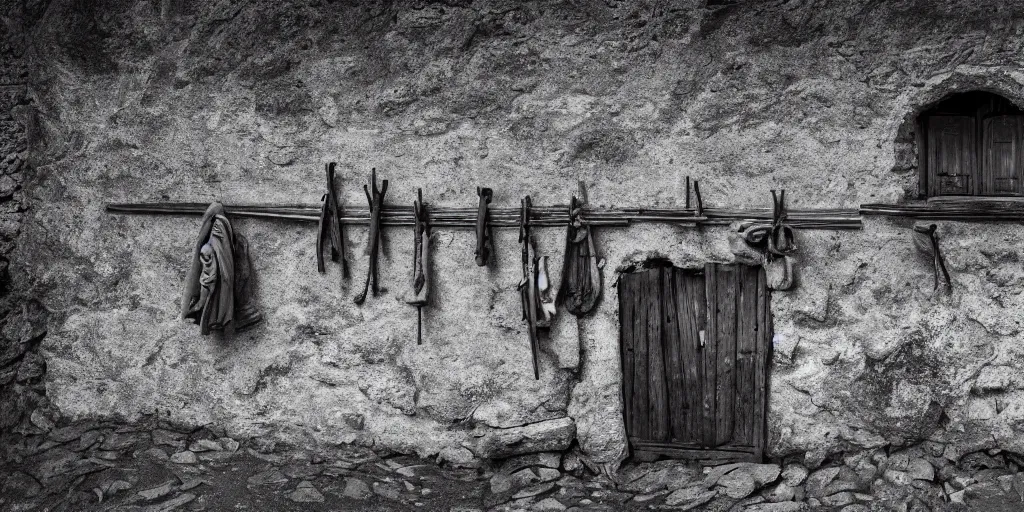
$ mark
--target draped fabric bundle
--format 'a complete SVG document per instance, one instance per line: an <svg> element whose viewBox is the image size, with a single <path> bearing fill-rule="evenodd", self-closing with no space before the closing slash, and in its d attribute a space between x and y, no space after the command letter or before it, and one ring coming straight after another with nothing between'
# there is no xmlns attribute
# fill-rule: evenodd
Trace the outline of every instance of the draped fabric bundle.
<svg viewBox="0 0 1024 512"><path fill-rule="evenodd" d="M560 287L557 299L571 314L579 317L587 314L595 307L600 297L602 289L601 263L599 262L591 228L588 224L583 223L580 218L582 208L587 202L586 191L581 181L578 186L579 197L572 195L570 201L570 221L567 232Z"/></svg>
<svg viewBox="0 0 1024 512"><path fill-rule="evenodd" d="M237 331L259 322L262 318L252 302L253 283L247 241L244 237L235 234L221 204L215 202L209 206L203 217L199 235L192 253L192 264L186 276L182 305L182 317L200 325L201 333L207 335L214 331L222 331L231 326Z"/></svg>

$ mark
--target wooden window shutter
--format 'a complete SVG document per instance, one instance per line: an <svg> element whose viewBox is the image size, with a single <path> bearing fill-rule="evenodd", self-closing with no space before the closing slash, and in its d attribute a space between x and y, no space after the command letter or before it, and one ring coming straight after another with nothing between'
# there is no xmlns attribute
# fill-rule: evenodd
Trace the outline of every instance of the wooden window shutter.
<svg viewBox="0 0 1024 512"><path fill-rule="evenodd" d="M928 146L927 162L928 168L929 195L973 195L979 193L977 172L977 163L975 118L970 116L934 115L929 117L927 122Z"/></svg>
<svg viewBox="0 0 1024 512"><path fill-rule="evenodd" d="M982 193L988 195L1020 195L1021 191L1022 137L1022 117L1017 115L998 115L983 120L983 140Z"/></svg>

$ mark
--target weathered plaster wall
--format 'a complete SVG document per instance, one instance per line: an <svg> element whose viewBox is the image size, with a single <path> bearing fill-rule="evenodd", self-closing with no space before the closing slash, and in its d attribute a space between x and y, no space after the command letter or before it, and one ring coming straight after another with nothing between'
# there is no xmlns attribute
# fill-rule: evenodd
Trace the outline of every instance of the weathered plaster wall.
<svg viewBox="0 0 1024 512"><path fill-rule="evenodd" d="M169 200L315 204L321 196L323 162L340 162L344 203L363 205L362 186L371 166L391 181L390 203L411 203L417 186L434 205L473 206L476 185L495 187L497 205L514 206L527 193L539 204L563 203L579 178L588 183L594 204L681 206L684 176L700 177L706 205L768 207L770 188L786 188L793 207L853 207L866 202L899 201L916 189L916 162L905 122L916 110L954 90L984 85L1018 101L1024 97L1022 9L1000 1L872 2L477 2L427 3L66 1L52 4L38 33L32 89L40 138L32 149L40 174L28 189L41 208L32 211L15 263L53 314L45 347L48 395L64 414L135 417L156 412L182 422L223 424L234 435L271 434L292 442L358 442L465 461L473 434L570 416L582 450L598 462L612 462L622 453L616 295L610 287L596 315L578 322L564 314L546 344L541 381L534 382L517 298L518 252L514 231L499 232L495 269L474 267L472 233L441 231L435 241L435 303L425 314L426 343L415 346L415 312L399 300L408 280L411 230L387 229L381 279L387 291L358 308L350 301L365 272L365 229L348 229L355 278L343 283L335 266L326 277L315 273L312 225L247 220L236 223L252 242L265 324L234 339L204 338L175 316L196 219L114 216L102 212L106 202ZM956 440L954 447L993 445L1020 448L1021 394L1020 303L1024 285L1018 227L942 224L940 231L957 291L950 297L933 297L928 262L914 253L907 222L868 218L861 232L801 232L798 289L773 295L777 339L770 397L770 448L774 454L808 451L812 460L833 451L935 437ZM608 261L606 284L616 268L657 254L684 266L731 259L724 230L645 226L596 234ZM541 251L560 262L562 230L537 230Z"/></svg>

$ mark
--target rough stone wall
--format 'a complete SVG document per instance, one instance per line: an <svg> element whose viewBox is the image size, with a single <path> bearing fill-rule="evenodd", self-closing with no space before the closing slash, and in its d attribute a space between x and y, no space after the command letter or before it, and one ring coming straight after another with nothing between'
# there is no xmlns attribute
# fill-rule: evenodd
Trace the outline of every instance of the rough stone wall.
<svg viewBox="0 0 1024 512"><path fill-rule="evenodd" d="M499 231L494 269L473 266L473 234L443 230L435 237L435 303L425 312L425 344L415 346L415 312L399 300L408 283L411 230L386 229L381 279L387 291L360 308L350 302L365 272L366 229L348 228L354 279L342 282L336 267L323 277L315 272L312 225L245 220L236 225L252 242L265 324L233 339L205 338L175 318L195 219L114 216L102 212L106 202L169 200L315 204L321 195L323 162L339 161L343 202L359 206L370 166L391 181L389 203L410 203L418 186L433 205L473 206L475 186L493 186L497 205L514 206L527 193L539 204L564 203L578 178L588 183L593 204L681 206L685 175L698 177L708 206L768 207L770 188L785 188L792 207L854 207L865 202L898 202L916 191L916 160L908 120L927 104L952 91L983 86L1024 104L1022 8L999 1L545 2L404 3L63 0L52 4L35 36L38 58L32 71L38 177L30 186L32 200L48 207L32 209L13 263L52 315L45 344L47 395L65 415L134 417L156 413L185 423L222 425L233 435L271 434L291 442L353 442L467 461L476 436L499 440L503 429L572 418L581 450L596 462L615 462L623 450L616 293L610 286L597 313L579 322L563 313L544 347L541 381L534 382L517 300L518 250L514 231ZM808 452L811 461L836 451L936 438L951 441L954 450L992 446L1020 448L1021 394L1020 303L1024 288L1018 227L944 223L939 228L956 289L950 298L932 295L928 263L914 252L908 222L868 217L861 232L801 232L798 288L774 294L775 356L771 370L768 447L774 455ZM658 255L684 267L731 259L724 228L638 227L597 231L611 285L616 269ZM538 229L539 247L559 271L562 231Z"/></svg>
<svg viewBox="0 0 1024 512"><path fill-rule="evenodd" d="M33 433L52 424L55 413L46 398L43 380L46 364L39 352L39 345L46 333L46 312L43 306L26 293L24 273L12 275L9 268L11 254L16 245L26 211L31 204L22 188L33 175L28 149L32 137L31 108L34 101L28 93L28 54L31 28L45 9L45 2L18 2L0 5L0 124L0 430L6 442L8 433Z"/></svg>

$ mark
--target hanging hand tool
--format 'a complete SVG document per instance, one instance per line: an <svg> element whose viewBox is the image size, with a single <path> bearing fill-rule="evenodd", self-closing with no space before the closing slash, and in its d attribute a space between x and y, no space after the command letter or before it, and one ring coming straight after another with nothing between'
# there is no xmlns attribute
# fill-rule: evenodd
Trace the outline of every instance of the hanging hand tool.
<svg viewBox="0 0 1024 512"><path fill-rule="evenodd" d="M945 265L943 257L941 253L936 232L937 228L937 224L932 224L926 227L922 226L914 226L914 232L928 238L928 245L921 247L925 252L930 252L933 260L934 291L939 289L939 273L940 269L945 280L947 293L952 292L952 284L950 275Z"/></svg>
<svg viewBox="0 0 1024 512"><path fill-rule="evenodd" d="M693 180L693 187L696 199L696 213L695 211L697 217L704 217L703 203L698 180ZM688 195L687 200L689 199L689 192L686 194Z"/></svg>
<svg viewBox="0 0 1024 512"><path fill-rule="evenodd" d="M772 221L751 223L740 225L744 240L750 245L765 251L767 257L787 256L796 252L795 236L793 227L789 224L785 204L785 190L778 191L772 189L773 205Z"/></svg>
<svg viewBox="0 0 1024 512"><path fill-rule="evenodd" d="M775 190L771 191L773 199L773 223L771 232L768 242L768 249L769 253L780 256L785 256L796 252L797 248L794 241L794 233L793 228L786 223L785 191L783 188L777 196Z"/></svg>
<svg viewBox="0 0 1024 512"><path fill-rule="evenodd" d="M602 278L600 270L603 262L599 262L590 226L581 219L582 208L588 203L584 183L578 182L578 196L572 195L570 199L569 214L569 224L567 228L566 241L560 286L556 303L563 305L572 315L579 316L587 314L596 306L602 290Z"/></svg>
<svg viewBox="0 0 1024 512"><path fill-rule="evenodd" d="M521 200L519 241L522 247L522 264L523 278L519 286L524 319L527 323L533 361L534 377L539 380L539 347L538 320L539 300L537 287L536 262L535 249L530 234L530 209L532 204L531 197L527 196Z"/></svg>
<svg viewBox="0 0 1024 512"><path fill-rule="evenodd" d="M479 204L475 227L477 244L475 254L475 261L478 266L486 266L490 260L493 252L492 231L489 216L489 205L493 196L493 192L491 188L483 188L477 187L477 193L479 197Z"/></svg>
<svg viewBox="0 0 1024 512"><path fill-rule="evenodd" d="M417 189L417 199L414 203L415 222L414 231L414 246L412 292L406 300L407 304L417 306L417 345L422 344L422 308L429 303L430 273L429 269L430 261L430 227L426 208L422 198L422 189Z"/></svg>
<svg viewBox="0 0 1024 512"><path fill-rule="evenodd" d="M318 236L316 249L317 257L318 272L325 273L324 252L326 245L330 242L331 257L332 261L340 261L342 268L342 275L346 278L350 276L344 248L344 239L339 216L339 202L335 185L335 161L326 165L327 185L327 192L322 198L322 205L320 215Z"/></svg>
<svg viewBox="0 0 1024 512"><path fill-rule="evenodd" d="M372 168L369 186L364 185L364 192L368 200L370 213L369 236L366 252L369 256L369 263L367 277L363 291L355 297L354 302L360 304L364 303L372 279L372 288L374 297L378 295L378 257L381 234L380 224L384 198L388 187L388 180L382 180L380 190L377 186L376 169Z"/></svg>

